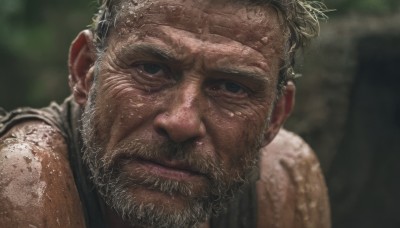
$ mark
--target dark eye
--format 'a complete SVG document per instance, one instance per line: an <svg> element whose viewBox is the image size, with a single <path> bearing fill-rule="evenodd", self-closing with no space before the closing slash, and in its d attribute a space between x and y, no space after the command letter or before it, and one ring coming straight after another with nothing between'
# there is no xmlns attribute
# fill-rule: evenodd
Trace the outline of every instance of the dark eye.
<svg viewBox="0 0 400 228"><path fill-rule="evenodd" d="M238 93L243 92L243 88L239 84L231 82L226 82L221 85L222 89L224 89L229 92L234 93Z"/></svg>
<svg viewBox="0 0 400 228"><path fill-rule="evenodd" d="M144 72L148 74L155 75L153 74L162 73L160 72L164 70L163 69L160 65L156 64L148 63L142 64L142 67L141 67Z"/></svg>
<svg viewBox="0 0 400 228"><path fill-rule="evenodd" d="M168 66L161 63L153 62L139 62L131 65L132 67L131 76L135 83L141 87L148 92L154 92L172 85L175 81L171 70Z"/></svg>
<svg viewBox="0 0 400 228"><path fill-rule="evenodd" d="M248 92L246 88L239 83L228 81L220 80L222 81L219 81L212 83L211 90L214 93L221 95L233 96L238 97L246 97L248 94Z"/></svg>
<svg viewBox="0 0 400 228"><path fill-rule="evenodd" d="M140 76L149 78L154 79L170 79L171 77L171 73L170 69L166 66L161 64L155 63L138 63L140 64L135 64L134 67L136 69Z"/></svg>

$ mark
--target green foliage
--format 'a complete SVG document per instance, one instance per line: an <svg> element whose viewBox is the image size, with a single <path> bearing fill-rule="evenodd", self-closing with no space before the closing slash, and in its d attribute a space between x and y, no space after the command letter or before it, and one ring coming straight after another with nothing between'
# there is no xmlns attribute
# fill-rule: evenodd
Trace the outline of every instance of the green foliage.
<svg viewBox="0 0 400 228"><path fill-rule="evenodd" d="M91 1L73 0L64 1L60 0L0 0L0 67L1 71L0 82L0 105L8 109L23 105L36 106L42 106L54 99L60 101L68 94L67 77L67 60L69 44L77 33L91 23L91 16L95 8Z"/></svg>

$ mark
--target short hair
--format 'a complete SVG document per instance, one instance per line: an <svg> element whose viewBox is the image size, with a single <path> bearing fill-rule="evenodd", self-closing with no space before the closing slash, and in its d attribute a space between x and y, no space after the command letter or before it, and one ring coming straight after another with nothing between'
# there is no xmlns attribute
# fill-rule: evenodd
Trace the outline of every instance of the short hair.
<svg viewBox="0 0 400 228"><path fill-rule="evenodd" d="M284 26L284 31L287 35L287 39L283 58L283 62L280 70L278 82L278 91L280 91L287 81L295 77L294 69L296 52L307 45L311 39L319 35L319 21L328 18L325 14L327 10L326 6L321 2L308 0L230 0L232 1L241 2L246 4L263 5L268 5L273 7L278 11ZM116 11L118 4L123 0L99 0L99 11L94 15L91 29L94 35L94 43L98 50L101 51L105 48L108 31L116 18L117 10Z"/></svg>

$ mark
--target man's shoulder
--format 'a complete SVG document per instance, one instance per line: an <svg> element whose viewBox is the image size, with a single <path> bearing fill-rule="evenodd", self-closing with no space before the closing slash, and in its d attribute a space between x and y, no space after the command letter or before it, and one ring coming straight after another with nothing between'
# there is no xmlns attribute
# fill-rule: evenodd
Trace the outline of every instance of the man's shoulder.
<svg viewBox="0 0 400 228"><path fill-rule="evenodd" d="M309 165L315 166L315 169L319 169L319 163L317 158L314 152L311 148L301 137L294 133L284 129L281 129L278 134L272 142L261 150L261 156L262 162L267 163L273 160L278 159L280 164L285 166L289 168L296 166L311 166Z"/></svg>
<svg viewBox="0 0 400 228"><path fill-rule="evenodd" d="M267 146L261 149L260 168L260 179L258 183L258 191L261 200L260 211L264 211L269 219L261 220L269 225L278 224L282 227L330 227L330 212L326 185L320 167L318 160L310 146L299 136L286 130L282 129L274 140ZM298 221L306 218L306 220Z"/></svg>
<svg viewBox="0 0 400 228"><path fill-rule="evenodd" d="M32 152L38 152L36 153L44 152L55 155L59 155L64 157L68 156L65 140L59 130L52 126L40 120L28 120L14 125L2 135L0 135L0 147L3 152L8 151L9 153L9 146L13 147L18 146L17 152L23 148L32 150Z"/></svg>
<svg viewBox="0 0 400 228"><path fill-rule="evenodd" d="M32 225L39 227L52 227L61 224L66 224L67 227L80 227L84 224L82 218L78 214L82 212L72 173L69 165L67 145L59 130L41 121L28 121L17 124L0 136L0 190L0 199L2 203L0 206L0 227L16 227Z"/></svg>

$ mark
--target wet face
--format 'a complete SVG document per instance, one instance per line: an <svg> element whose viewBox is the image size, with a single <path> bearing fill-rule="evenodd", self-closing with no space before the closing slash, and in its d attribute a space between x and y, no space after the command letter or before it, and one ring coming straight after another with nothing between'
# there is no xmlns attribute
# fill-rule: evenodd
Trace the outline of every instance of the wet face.
<svg viewBox="0 0 400 228"><path fill-rule="evenodd" d="M282 53L283 37L276 11L266 7L245 6L221 1L183 1L161 0L157 1L127 1L120 5L114 28L110 30L106 48L96 66L96 80L92 87L83 118L83 136L87 149L84 156L91 169L95 183L106 202L128 221L135 224L178 227L192 225L207 218L213 212L218 211L225 202L249 176L257 164L258 150L264 142L277 93L277 82Z"/></svg>

